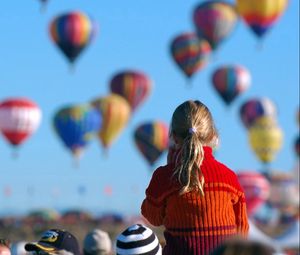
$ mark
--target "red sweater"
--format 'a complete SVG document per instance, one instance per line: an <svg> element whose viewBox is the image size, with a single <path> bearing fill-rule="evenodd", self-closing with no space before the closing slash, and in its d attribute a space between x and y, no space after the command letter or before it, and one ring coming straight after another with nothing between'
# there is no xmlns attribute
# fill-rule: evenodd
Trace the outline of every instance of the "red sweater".
<svg viewBox="0 0 300 255"><path fill-rule="evenodd" d="M165 225L165 235L166 245L163 250L163 255L207 255L227 238L239 235L246 237L249 229L245 201L245 196L243 191L234 172L213 158L211 147L204 147L204 159L201 166L201 170L205 178L204 195L202 197L199 191L193 191L179 196L180 185L172 176L175 164L171 163L158 168L153 174L152 178L146 192L146 197L143 202L141 208L141 213L149 222L155 226Z"/></svg>

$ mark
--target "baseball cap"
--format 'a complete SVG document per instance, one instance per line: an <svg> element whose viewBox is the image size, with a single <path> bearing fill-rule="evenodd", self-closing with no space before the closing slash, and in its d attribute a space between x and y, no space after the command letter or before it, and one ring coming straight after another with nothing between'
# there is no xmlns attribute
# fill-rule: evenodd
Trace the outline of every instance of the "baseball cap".
<svg viewBox="0 0 300 255"><path fill-rule="evenodd" d="M140 224L134 224L117 236L116 251L117 255L145 255L143 254L152 255L161 255L162 253L161 247L159 241L157 237L152 230L144 225Z"/></svg>
<svg viewBox="0 0 300 255"><path fill-rule="evenodd" d="M107 254L111 252L112 248L112 243L108 233L99 229L94 229L86 235L83 244L83 248L84 254L94 255L99 254Z"/></svg>
<svg viewBox="0 0 300 255"><path fill-rule="evenodd" d="M41 238L38 242L26 243L25 248L26 251L38 251L40 250L46 252L53 253L64 250L65 251L71 253L75 255L81 255L78 242L75 236L65 230L55 229L51 229L46 231L42 234Z"/></svg>

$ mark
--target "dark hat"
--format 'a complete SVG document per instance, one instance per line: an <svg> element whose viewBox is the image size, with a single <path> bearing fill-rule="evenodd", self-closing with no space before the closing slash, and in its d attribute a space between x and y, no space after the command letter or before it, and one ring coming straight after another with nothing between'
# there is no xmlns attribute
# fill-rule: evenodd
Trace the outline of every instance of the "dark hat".
<svg viewBox="0 0 300 255"><path fill-rule="evenodd" d="M154 255L161 255L162 253L161 247L159 241L157 237L151 229L141 224L136 224L131 226L117 236L116 251L117 255L137 255L141 254Z"/></svg>
<svg viewBox="0 0 300 255"><path fill-rule="evenodd" d="M25 250L28 251L34 251L41 250L47 252L55 252L63 250L74 254L75 255L80 255L80 251L78 241L75 236L68 232L68 231L57 229L50 229L43 233L41 238L38 242L28 243L25 246Z"/></svg>

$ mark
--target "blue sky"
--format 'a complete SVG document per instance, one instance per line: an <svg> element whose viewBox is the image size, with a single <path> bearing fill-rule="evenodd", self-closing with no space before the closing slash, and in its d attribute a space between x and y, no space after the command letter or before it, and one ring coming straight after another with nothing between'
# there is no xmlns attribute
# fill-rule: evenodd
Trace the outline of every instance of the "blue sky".
<svg viewBox="0 0 300 255"><path fill-rule="evenodd" d="M296 115L299 105L299 1L291 0L286 11L260 43L254 35L243 22L239 21L234 31L222 44L207 66L195 75L189 88L185 78L172 59L169 47L171 40L180 33L194 31L192 16L193 9L201 1L162 1L158 2L133 0L119 1L50 0L45 12L40 12L40 2L35 0L25 1L2 1L0 11L1 37L0 46L0 101L10 97L24 96L30 98L40 106L44 117L39 128L24 144L20 145L18 158L12 158L12 147L0 136L0 213L23 213L34 208L50 207L62 210L68 208L81 208L96 212L116 211L126 214L138 214L145 190L150 179L152 170L136 148L133 141L133 131L143 121L161 120L169 123L173 111L177 105L188 99L198 99L204 102L211 110L220 134L221 145L215 157L234 170L248 170L259 171L263 168L248 144L247 132L239 117L239 107L246 100L252 97L268 97L276 104L278 111L278 122L284 134L284 143L276 158L270 165L270 169L281 171L291 171L296 162L293 146L298 130ZM81 160L79 168L74 168L71 155L53 131L52 120L55 111L65 104L85 103L94 98L107 95L109 91L108 83L115 73L124 69L137 69L146 73L154 82L152 92L148 98L136 111L118 139L112 145L107 156L103 156L100 144L96 139L88 146ZM71 74L67 60L51 41L48 32L48 26L53 17L64 12L78 10L91 15L99 24L99 31L95 39L81 55L76 63L75 71ZM252 80L250 88L227 107L214 90L211 83L212 72L222 64L239 64L244 66L251 72ZM166 154L157 161L156 167L166 162ZM113 190L110 196L103 191L107 186ZM11 195L5 195L7 188L11 190Z"/></svg>

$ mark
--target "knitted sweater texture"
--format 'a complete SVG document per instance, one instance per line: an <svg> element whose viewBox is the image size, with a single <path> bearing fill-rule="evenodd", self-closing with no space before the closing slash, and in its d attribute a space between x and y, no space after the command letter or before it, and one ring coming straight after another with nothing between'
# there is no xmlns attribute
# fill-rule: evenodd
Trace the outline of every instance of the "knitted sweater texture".
<svg viewBox="0 0 300 255"><path fill-rule="evenodd" d="M238 235L246 238L249 228L246 210L245 196L235 173L223 164L219 162L214 158L210 147L204 147L204 159L201 166L201 170L205 178L204 195L202 197L199 191L192 191L179 196L180 185L172 176L175 167L175 163L170 163L155 170L146 192L146 197L143 202L141 208L141 213L152 225L157 226L164 225L165 229L164 233L166 244L163 250L163 255L208 255L218 246L228 238Z"/></svg>

